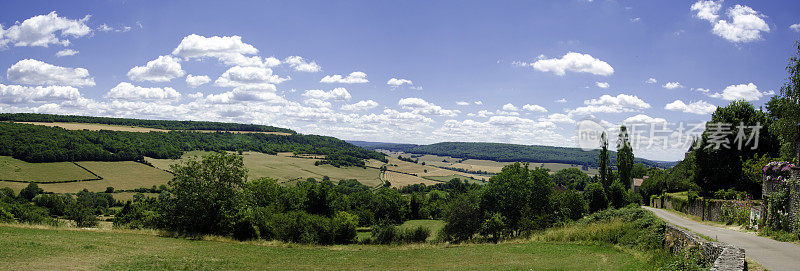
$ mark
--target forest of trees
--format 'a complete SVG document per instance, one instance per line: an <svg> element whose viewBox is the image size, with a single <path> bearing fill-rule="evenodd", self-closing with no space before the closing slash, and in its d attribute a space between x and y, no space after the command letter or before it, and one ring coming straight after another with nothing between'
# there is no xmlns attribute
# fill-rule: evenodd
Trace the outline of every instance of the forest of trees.
<svg viewBox="0 0 800 271"><path fill-rule="evenodd" d="M85 123L132 126L169 130L207 130L230 131L249 131L272 132L277 132L293 134L297 132L289 129L270 126L249 124L228 123L201 121L150 120L102 117L80 116L27 113L0 113L0 121L35 122L62 122Z"/></svg>
<svg viewBox="0 0 800 271"><path fill-rule="evenodd" d="M10 156L28 162L93 161L120 161L124 160L139 161L145 157L178 159L183 152L196 150L213 151L253 151L271 154L279 152L292 152L300 154L317 154L330 156L325 162L338 166L364 166L364 159L375 159L386 161L385 155L361 148L332 137L296 134L282 135L255 133L233 133L223 132L209 133L180 131L140 133L140 132L69 130L57 127L6 122L0 122L0 155Z"/></svg>
<svg viewBox="0 0 800 271"><path fill-rule="evenodd" d="M454 157L464 159L479 159L506 162L556 163L585 165L591 167L598 167L597 157L599 150L587 151L577 148L530 145L524 145L497 143L461 142L445 142L426 145L400 144L393 144L387 143L383 144L359 142L352 143L373 150L379 149L417 154L427 154ZM670 167L673 163L664 163L637 158L635 162L654 167ZM616 160L616 152L611 151L609 156L613 164Z"/></svg>

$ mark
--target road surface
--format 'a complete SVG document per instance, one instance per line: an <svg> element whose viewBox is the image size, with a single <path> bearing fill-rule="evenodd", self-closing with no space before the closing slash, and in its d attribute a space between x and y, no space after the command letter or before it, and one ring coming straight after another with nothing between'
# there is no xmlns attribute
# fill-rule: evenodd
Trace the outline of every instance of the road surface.
<svg viewBox="0 0 800 271"><path fill-rule="evenodd" d="M757 262L769 270L775 271L786 270L800 270L800 246L790 243L777 241L756 235L704 224L687 219L665 210L648 207L642 207L653 212L660 218L668 222L706 236L712 238L717 238L718 241L734 245L744 249L747 257Z"/></svg>

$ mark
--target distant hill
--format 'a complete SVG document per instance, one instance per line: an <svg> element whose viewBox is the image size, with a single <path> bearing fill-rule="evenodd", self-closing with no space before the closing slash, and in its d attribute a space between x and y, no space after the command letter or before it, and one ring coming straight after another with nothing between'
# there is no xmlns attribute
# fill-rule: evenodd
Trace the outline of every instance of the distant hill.
<svg viewBox="0 0 800 271"><path fill-rule="evenodd" d="M460 142L446 142L424 145L388 143L356 141L350 141L353 145L372 150L379 149L417 154L426 154L448 156L459 158L488 160L506 162L560 163L585 165L593 167L597 166L597 160L600 150L585 151L579 148L560 147L533 145L525 145L498 143ZM654 161L640 158L635 161L649 166L667 168L674 166L677 162ZM616 152L612 151L610 155L612 162L616 160Z"/></svg>

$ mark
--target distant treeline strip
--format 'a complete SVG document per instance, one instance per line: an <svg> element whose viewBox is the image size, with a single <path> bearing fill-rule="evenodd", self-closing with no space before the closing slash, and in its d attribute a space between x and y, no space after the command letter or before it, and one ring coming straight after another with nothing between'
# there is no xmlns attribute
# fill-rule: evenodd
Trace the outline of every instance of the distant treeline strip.
<svg viewBox="0 0 800 271"><path fill-rule="evenodd" d="M364 166L364 159L377 159L385 162L387 158L382 154L361 148L332 137L299 134L281 135L258 133L207 133L180 131L140 133L140 132L71 130L55 127L7 122L0 122L0 155L10 156L28 162L102 161L142 161L145 156L160 159L178 159L185 151L252 151L273 154L280 152L293 152L297 154L311 154L326 155L326 160L336 159L328 162L340 166Z"/></svg>
<svg viewBox="0 0 800 271"><path fill-rule="evenodd" d="M379 149L417 154L426 154L466 159L477 159L504 162L559 163L585 165L591 167L596 167L599 150L585 151L579 148L527 145L496 143L462 142L445 142L426 145L402 144L380 144L374 143L360 144L360 142L353 142L365 148L373 150ZM644 159L636 159L636 162L651 166L663 167L668 165ZM616 152L610 152L610 158L613 164L616 157Z"/></svg>
<svg viewBox="0 0 800 271"><path fill-rule="evenodd" d="M248 131L271 132L277 132L295 134L296 132L290 129L261 125L213 122L201 121L152 120L100 117L63 115L42 114L27 113L0 113L0 121L33 122L63 122L84 123L133 126L169 130L204 130L227 131Z"/></svg>

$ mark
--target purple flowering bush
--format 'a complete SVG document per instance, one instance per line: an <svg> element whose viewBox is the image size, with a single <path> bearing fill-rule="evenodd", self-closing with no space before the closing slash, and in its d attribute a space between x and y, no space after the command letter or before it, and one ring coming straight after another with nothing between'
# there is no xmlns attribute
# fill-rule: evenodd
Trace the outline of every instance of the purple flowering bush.
<svg viewBox="0 0 800 271"><path fill-rule="evenodd" d="M770 162L763 167L764 181L768 181L778 183L782 183L789 179L790 175L790 171L795 165L788 162Z"/></svg>

